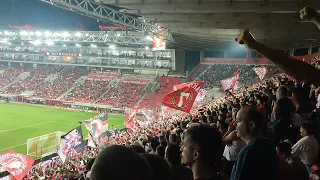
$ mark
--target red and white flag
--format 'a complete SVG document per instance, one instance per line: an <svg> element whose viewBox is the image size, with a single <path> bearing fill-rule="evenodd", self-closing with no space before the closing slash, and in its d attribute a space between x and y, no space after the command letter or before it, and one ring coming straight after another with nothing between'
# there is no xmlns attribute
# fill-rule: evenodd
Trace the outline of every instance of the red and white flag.
<svg viewBox="0 0 320 180"><path fill-rule="evenodd" d="M0 155L0 165L7 171L17 180L22 180L22 179L29 171L31 169L34 162L34 159L31 158L22 154L17 153L12 150L9 150L1 154Z"/></svg>
<svg viewBox="0 0 320 180"><path fill-rule="evenodd" d="M166 106L170 107L171 108L185 112L189 113L199 92L204 82L187 82L189 83L180 84L175 86L175 90L171 92L165 96L162 103Z"/></svg>
<svg viewBox="0 0 320 180"><path fill-rule="evenodd" d="M163 119L167 118L171 116L171 108L170 108L166 106L161 106L162 115Z"/></svg>
<svg viewBox="0 0 320 180"><path fill-rule="evenodd" d="M142 108L144 109L141 109L142 114L145 116L148 121L152 121L155 120L154 111L146 108Z"/></svg>
<svg viewBox="0 0 320 180"><path fill-rule="evenodd" d="M220 82L222 86L223 89L226 90L231 89L232 91L233 93L233 91L238 89L239 87L240 86L238 81L239 77L239 73L241 70L242 69L238 69L234 74L233 77L222 80L220 80Z"/></svg>
<svg viewBox="0 0 320 180"><path fill-rule="evenodd" d="M265 76L268 72L268 69L266 67L262 66L263 67L259 67L253 68L253 69L258 76L260 80L263 80Z"/></svg>
<svg viewBox="0 0 320 180"><path fill-rule="evenodd" d="M130 112L126 118L124 122L125 127L129 129L134 129L135 125L135 121L134 121L137 111L137 109L135 108L131 108L131 111Z"/></svg>
<svg viewBox="0 0 320 180"><path fill-rule="evenodd" d="M207 93L208 92L204 89L200 89L200 90L196 98L196 102L201 102L205 97Z"/></svg>

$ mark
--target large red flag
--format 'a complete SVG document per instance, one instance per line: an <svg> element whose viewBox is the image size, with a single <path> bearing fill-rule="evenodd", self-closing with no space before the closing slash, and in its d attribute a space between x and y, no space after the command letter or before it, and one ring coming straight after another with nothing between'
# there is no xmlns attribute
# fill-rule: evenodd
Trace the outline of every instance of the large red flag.
<svg viewBox="0 0 320 180"><path fill-rule="evenodd" d="M22 179L28 172L31 168L34 162L34 159L31 158L22 154L17 153L12 150L9 150L1 154L0 155L0 164L17 180L22 180Z"/></svg>
<svg viewBox="0 0 320 180"><path fill-rule="evenodd" d="M190 83L185 83L181 85L176 86L176 89L165 96L162 103L167 106L171 108L185 112L189 113L199 92L204 82L188 82Z"/></svg>
<svg viewBox="0 0 320 180"><path fill-rule="evenodd" d="M137 109L135 108L131 108L131 110L127 117L126 118L124 122L125 127L130 129L134 129L135 125L134 119L137 112Z"/></svg>

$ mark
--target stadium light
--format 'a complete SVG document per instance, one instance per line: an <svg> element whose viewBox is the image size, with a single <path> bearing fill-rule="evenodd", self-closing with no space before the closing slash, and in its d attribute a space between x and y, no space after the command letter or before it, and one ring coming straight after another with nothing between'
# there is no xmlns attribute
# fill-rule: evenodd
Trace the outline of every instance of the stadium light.
<svg viewBox="0 0 320 180"><path fill-rule="evenodd" d="M11 45L13 44L9 42L6 44Z"/></svg>
<svg viewBox="0 0 320 180"><path fill-rule="evenodd" d="M0 43L6 43L4 44L8 43L8 40L7 39L4 39L0 41Z"/></svg>
<svg viewBox="0 0 320 180"><path fill-rule="evenodd" d="M97 46L98 45L91 44L92 49L93 48L96 48Z"/></svg>
<svg viewBox="0 0 320 180"><path fill-rule="evenodd" d="M53 33L54 38L55 37L60 36L60 33Z"/></svg>
<svg viewBox="0 0 320 180"><path fill-rule="evenodd" d="M21 30L20 35L28 35L28 32L26 31L22 31Z"/></svg>
<svg viewBox="0 0 320 180"><path fill-rule="evenodd" d="M63 43L63 47L66 47L65 43L64 45Z"/></svg>
<svg viewBox="0 0 320 180"><path fill-rule="evenodd" d="M34 41L30 41L28 42L36 46L41 44L42 42L38 40Z"/></svg>
<svg viewBox="0 0 320 180"><path fill-rule="evenodd" d="M67 32L64 32L60 35L63 37L67 37L71 35Z"/></svg>
<svg viewBox="0 0 320 180"><path fill-rule="evenodd" d="M46 41L48 42L44 42L49 46L54 45L54 42L50 41Z"/></svg>
<svg viewBox="0 0 320 180"><path fill-rule="evenodd" d="M52 33L50 31L46 31L45 34L45 36L52 36Z"/></svg>
<svg viewBox="0 0 320 180"><path fill-rule="evenodd" d="M75 35L75 36L80 37L81 35L80 31L79 33L78 31Z"/></svg>
<svg viewBox="0 0 320 180"><path fill-rule="evenodd" d="M146 39L152 41L153 41L153 38L149 36L146 36Z"/></svg>
<svg viewBox="0 0 320 180"><path fill-rule="evenodd" d="M149 50L149 47L147 46L144 48L147 50Z"/></svg>
<svg viewBox="0 0 320 180"><path fill-rule="evenodd" d="M110 45L109 48L111 49L115 49L117 47L114 45Z"/></svg>
<svg viewBox="0 0 320 180"><path fill-rule="evenodd" d="M29 35L33 36L35 34L33 32L29 32Z"/></svg>
<svg viewBox="0 0 320 180"><path fill-rule="evenodd" d="M117 33L117 36L120 37L120 33Z"/></svg>
<svg viewBox="0 0 320 180"><path fill-rule="evenodd" d="M37 32L35 33L37 36L41 36L43 34L39 31L35 31Z"/></svg>
<svg viewBox="0 0 320 180"><path fill-rule="evenodd" d="M76 47L81 47L81 45L80 44L76 44Z"/></svg>
<svg viewBox="0 0 320 180"><path fill-rule="evenodd" d="M5 31L4 33L5 35L9 35L11 34L7 31Z"/></svg>

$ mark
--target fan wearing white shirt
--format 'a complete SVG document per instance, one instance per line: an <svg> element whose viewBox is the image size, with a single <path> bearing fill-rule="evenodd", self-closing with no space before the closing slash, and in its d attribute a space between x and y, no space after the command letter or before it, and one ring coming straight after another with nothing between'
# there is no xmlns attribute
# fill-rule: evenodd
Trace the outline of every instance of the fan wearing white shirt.
<svg viewBox="0 0 320 180"><path fill-rule="evenodd" d="M295 157L299 157L303 163L307 168L309 173L311 173L311 167L313 163L317 160L319 152L319 146L318 142L315 138L314 136L315 130L315 125L306 123L302 123L300 130L302 138L292 147L292 156Z"/></svg>

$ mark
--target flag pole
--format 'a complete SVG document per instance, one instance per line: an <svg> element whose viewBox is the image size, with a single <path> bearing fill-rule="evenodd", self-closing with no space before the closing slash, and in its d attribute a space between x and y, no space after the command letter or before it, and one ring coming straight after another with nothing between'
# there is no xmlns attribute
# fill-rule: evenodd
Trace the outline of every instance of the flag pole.
<svg viewBox="0 0 320 180"><path fill-rule="evenodd" d="M98 147L98 146L94 138L93 137L93 136L89 130L88 133L90 135L95 146ZM81 128L82 128L82 126L83 122L81 120L79 123Z"/></svg>

